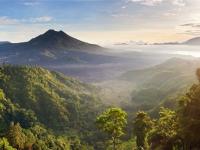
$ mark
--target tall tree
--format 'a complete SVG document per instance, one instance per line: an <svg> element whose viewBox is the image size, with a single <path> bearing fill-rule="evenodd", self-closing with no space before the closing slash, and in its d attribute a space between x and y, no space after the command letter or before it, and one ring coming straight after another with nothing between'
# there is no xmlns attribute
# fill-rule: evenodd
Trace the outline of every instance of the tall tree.
<svg viewBox="0 0 200 150"><path fill-rule="evenodd" d="M194 84L190 89L188 93L187 92L185 96L182 96L181 100L179 102L179 106L180 106L178 111L179 123L180 127L179 132L179 134L182 140L183 149L185 150L190 149L200 149L200 138L198 130L199 132L200 130L200 83L198 84ZM197 69L196 73L197 77L199 80L200 82L200 69Z"/></svg>
<svg viewBox="0 0 200 150"><path fill-rule="evenodd" d="M117 148L118 141L120 137L124 134L124 129L127 123L126 116L127 118L127 113L121 109L119 108L110 108L97 117L96 121L97 125L98 128L109 135L111 139L113 147L113 150L116 150Z"/></svg>
<svg viewBox="0 0 200 150"><path fill-rule="evenodd" d="M25 140L25 136L19 123L16 124L12 123L11 124L8 131L7 138L9 142L12 146L18 150L20 150L24 148Z"/></svg>
<svg viewBox="0 0 200 150"><path fill-rule="evenodd" d="M159 114L159 119L156 121L154 126L151 131L148 137L148 139L151 144L151 148L152 150L160 148L160 149L165 150L172 150L179 146L179 141L177 136L178 126L178 120L176 112L166 108L161 107Z"/></svg>
<svg viewBox="0 0 200 150"><path fill-rule="evenodd" d="M150 118L147 114L148 113L142 112L144 111L139 111L136 115L134 122L134 133L136 136L136 143L139 150L144 149L148 148L147 147L147 143L146 138L147 138L147 134L150 130L152 126L152 122Z"/></svg>

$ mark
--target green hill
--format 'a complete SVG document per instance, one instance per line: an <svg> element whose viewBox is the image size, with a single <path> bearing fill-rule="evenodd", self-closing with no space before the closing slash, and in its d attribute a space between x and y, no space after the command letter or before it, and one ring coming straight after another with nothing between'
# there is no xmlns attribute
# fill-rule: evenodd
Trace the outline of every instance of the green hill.
<svg viewBox="0 0 200 150"><path fill-rule="evenodd" d="M132 101L134 105L139 106L144 109L150 109L158 104L163 101L167 101L167 99L185 91L191 84L195 82L195 75L194 73L196 69L200 66L200 61L197 59L190 60L175 58L173 58L159 65L149 68L141 70L136 70L130 71L122 75L120 79L131 82L133 85L137 85L135 89L132 93Z"/></svg>
<svg viewBox="0 0 200 150"><path fill-rule="evenodd" d="M4 123L1 125L3 130L6 130L11 122L17 123L18 121L23 128L28 129L38 124L58 135L70 136L71 135L76 135L83 139L85 142L96 132L91 132L95 130L94 121L98 112L102 109L102 105L100 100L96 94L96 89L92 86L78 81L72 78L68 77L56 72L49 71L43 68L39 67L4 65L0 66L0 88L4 93L6 98L3 105L7 108L2 112L6 114L4 118ZM16 110L16 113L10 117L10 113L6 113L7 109L11 111Z"/></svg>

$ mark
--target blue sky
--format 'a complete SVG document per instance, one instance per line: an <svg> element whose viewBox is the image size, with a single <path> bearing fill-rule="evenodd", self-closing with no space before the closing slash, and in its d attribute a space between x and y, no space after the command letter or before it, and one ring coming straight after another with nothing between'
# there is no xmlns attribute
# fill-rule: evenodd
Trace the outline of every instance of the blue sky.
<svg viewBox="0 0 200 150"><path fill-rule="evenodd" d="M154 42L184 40L191 37L198 36L200 32L200 0L0 0L0 41L4 41L8 40L13 42L26 41L35 36L44 32L49 29L62 30L71 35L83 40L94 43L119 42L130 41L128 40Z"/></svg>

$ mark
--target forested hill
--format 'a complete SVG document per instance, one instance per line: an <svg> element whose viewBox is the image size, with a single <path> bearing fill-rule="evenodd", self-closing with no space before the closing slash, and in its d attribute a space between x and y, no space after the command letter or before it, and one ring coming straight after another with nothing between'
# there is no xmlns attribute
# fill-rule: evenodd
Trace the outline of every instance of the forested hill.
<svg viewBox="0 0 200 150"><path fill-rule="evenodd" d="M132 98L132 102L137 111L139 109L146 110L150 110L156 106L157 109L159 103L160 104L169 107L175 107L175 102L171 100L178 95L182 94L187 91L187 90L192 84L196 82L196 78L194 73L199 66L200 66L200 62L199 59L193 59L193 60L177 58L173 58L163 63L146 69L129 71L121 76L121 80L122 79L131 83L137 87L133 90L131 94ZM134 106L131 106L131 111L133 107Z"/></svg>
<svg viewBox="0 0 200 150"><path fill-rule="evenodd" d="M45 139L45 135L50 136L51 134L48 135L46 130L51 129L55 133L59 135L76 135L83 139L89 138L93 134L87 135L90 131L94 130L94 121L98 112L102 107L100 100L95 93L96 92L94 87L80 82L72 78L64 76L59 73L49 71L40 67L20 66L4 65L0 67L0 89L2 89L1 94L0 108L2 112L1 115L1 134L6 134L8 127L13 121L13 128L20 128L19 126L31 133L35 140L31 141L32 144L36 142L36 146L43 144L47 147L49 146L46 142L53 142L54 144L50 143L55 147L51 149L57 149L53 136L51 140ZM39 134L43 134L45 131L44 135L37 135Z"/></svg>

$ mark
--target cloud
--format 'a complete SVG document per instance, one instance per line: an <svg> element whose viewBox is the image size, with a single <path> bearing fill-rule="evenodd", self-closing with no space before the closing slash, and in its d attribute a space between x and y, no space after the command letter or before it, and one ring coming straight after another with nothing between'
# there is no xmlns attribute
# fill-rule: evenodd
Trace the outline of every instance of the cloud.
<svg viewBox="0 0 200 150"><path fill-rule="evenodd" d="M185 27L198 28L200 28L200 23L186 23L188 24L183 24L179 26Z"/></svg>
<svg viewBox="0 0 200 150"><path fill-rule="evenodd" d="M0 16L0 25L15 25L17 24L36 23L34 24L39 23L37 24L42 23L47 23L53 20L54 19L50 16L44 16L32 18L20 19L16 19L10 18L6 16Z"/></svg>
<svg viewBox="0 0 200 150"><path fill-rule="evenodd" d="M35 1L33 2L29 1L31 2L24 2L23 5L28 6L34 6L39 4L40 3Z"/></svg>
<svg viewBox="0 0 200 150"><path fill-rule="evenodd" d="M134 2L144 5L150 6L154 6L163 2L163 0L129 0L129 2Z"/></svg>
<svg viewBox="0 0 200 150"><path fill-rule="evenodd" d="M172 0L172 4L174 5L181 6L185 6L186 4L185 0Z"/></svg>
<svg viewBox="0 0 200 150"><path fill-rule="evenodd" d="M28 19L31 21L29 22L36 23L41 23L50 22L53 18L49 16L43 16L39 17L33 18Z"/></svg>
<svg viewBox="0 0 200 150"><path fill-rule="evenodd" d="M178 34L182 34L195 36L199 36L200 34L200 30L187 30Z"/></svg>
<svg viewBox="0 0 200 150"><path fill-rule="evenodd" d="M125 9L128 7L126 6L125 5L120 8Z"/></svg>
<svg viewBox="0 0 200 150"><path fill-rule="evenodd" d="M198 35L199 37L200 33L200 23L184 23L186 24L182 24L178 27L182 27L180 29L182 30L181 34L191 35L196 36Z"/></svg>
<svg viewBox="0 0 200 150"><path fill-rule="evenodd" d="M128 0L128 2L133 2L138 3L142 5L151 6L155 6L165 2L165 3L169 3L173 5L180 6L185 6L186 4L185 0Z"/></svg>
<svg viewBox="0 0 200 150"><path fill-rule="evenodd" d="M2 18L0 15L0 25L13 25L18 23L20 22L16 19L10 18L6 16L2 16Z"/></svg>
<svg viewBox="0 0 200 150"><path fill-rule="evenodd" d="M165 17L173 17L178 15L174 12L167 12L163 14Z"/></svg>

